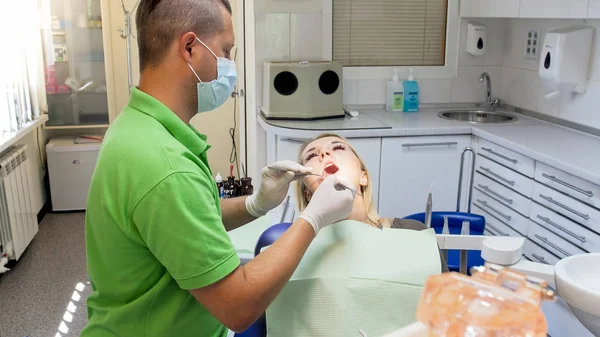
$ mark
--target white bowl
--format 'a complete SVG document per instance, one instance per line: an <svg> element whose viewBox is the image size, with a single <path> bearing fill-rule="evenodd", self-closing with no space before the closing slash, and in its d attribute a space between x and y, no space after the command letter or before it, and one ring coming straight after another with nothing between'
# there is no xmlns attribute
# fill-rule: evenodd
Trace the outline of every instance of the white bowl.
<svg viewBox="0 0 600 337"><path fill-rule="evenodd" d="M575 315L587 329L596 336L600 336L600 253L593 253L573 256L560 260L555 266L555 280L557 289L559 296L569 304Z"/></svg>

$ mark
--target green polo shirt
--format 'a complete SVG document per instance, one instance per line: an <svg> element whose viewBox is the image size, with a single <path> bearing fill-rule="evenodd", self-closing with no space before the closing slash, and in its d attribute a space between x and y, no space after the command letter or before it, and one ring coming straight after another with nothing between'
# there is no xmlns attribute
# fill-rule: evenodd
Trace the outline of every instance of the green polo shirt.
<svg viewBox="0 0 600 337"><path fill-rule="evenodd" d="M128 106L107 130L89 192L86 219L86 241L88 274L94 291L87 300L89 321L81 336L86 337L106 336L139 337L175 336L180 337L227 336L227 329L208 312L188 291L210 285L224 278L239 266L240 261L222 223L219 196L208 165L206 152L209 148L205 137L184 122L156 99L134 88Z"/></svg>

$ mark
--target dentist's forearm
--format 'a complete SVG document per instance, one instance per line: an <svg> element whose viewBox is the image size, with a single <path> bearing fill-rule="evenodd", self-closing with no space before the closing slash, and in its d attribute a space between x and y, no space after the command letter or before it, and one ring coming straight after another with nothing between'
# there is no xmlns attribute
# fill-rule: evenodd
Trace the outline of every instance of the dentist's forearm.
<svg viewBox="0 0 600 337"><path fill-rule="evenodd" d="M240 227L256 219L256 218L249 214L245 203L247 196L242 197L227 199L221 199L222 219L224 225L227 231L230 231Z"/></svg>
<svg viewBox="0 0 600 337"><path fill-rule="evenodd" d="M290 279L315 236L315 232L312 226L303 219L298 219L274 244L246 265L238 268L225 278L212 285L191 291L198 301L208 309L212 315L229 328L237 332L243 331L260 317Z"/></svg>

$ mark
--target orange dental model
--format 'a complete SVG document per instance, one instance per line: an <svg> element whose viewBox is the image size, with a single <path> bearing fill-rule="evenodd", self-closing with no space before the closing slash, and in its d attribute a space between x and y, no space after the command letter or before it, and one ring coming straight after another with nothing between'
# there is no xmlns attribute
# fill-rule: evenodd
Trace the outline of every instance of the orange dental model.
<svg viewBox="0 0 600 337"><path fill-rule="evenodd" d="M417 319L429 329L429 337L547 337L547 324L540 306L543 300L554 300L555 296L553 291L549 289L546 282L493 264L486 264L485 267L472 268L472 277L456 273L448 273L428 277L417 311Z"/></svg>

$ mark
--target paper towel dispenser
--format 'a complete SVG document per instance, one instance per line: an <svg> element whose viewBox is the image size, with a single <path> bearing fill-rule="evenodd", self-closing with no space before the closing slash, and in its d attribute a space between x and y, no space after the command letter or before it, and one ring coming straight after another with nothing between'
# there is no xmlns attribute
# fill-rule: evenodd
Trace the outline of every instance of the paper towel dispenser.
<svg viewBox="0 0 600 337"><path fill-rule="evenodd" d="M539 74L543 85L547 93L546 98L548 99L557 96L561 93L566 92L571 92L584 93L587 87L588 71L592 49L594 29L591 27L572 27L548 32L545 37L544 41L539 70Z"/></svg>

